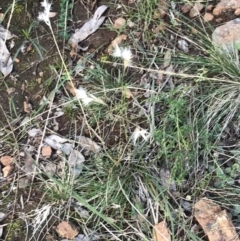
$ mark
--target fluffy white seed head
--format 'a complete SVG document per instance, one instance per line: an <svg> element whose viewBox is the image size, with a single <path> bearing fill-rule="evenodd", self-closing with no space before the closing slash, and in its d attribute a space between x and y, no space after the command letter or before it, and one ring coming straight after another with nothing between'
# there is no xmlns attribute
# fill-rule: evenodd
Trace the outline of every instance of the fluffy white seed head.
<svg viewBox="0 0 240 241"><path fill-rule="evenodd" d="M50 20L49 18L51 14L50 12L51 6L51 2L50 4L47 0L43 0L45 1L41 2L41 6L45 9L44 10L43 12L39 12L38 19L40 21L44 21L49 27L50 25Z"/></svg>
<svg viewBox="0 0 240 241"><path fill-rule="evenodd" d="M113 54L112 52L112 56L117 57L119 57L123 59L124 64L124 68L129 67L127 66L131 66L132 60L132 53L129 47L125 48L121 48L117 45L116 44Z"/></svg>

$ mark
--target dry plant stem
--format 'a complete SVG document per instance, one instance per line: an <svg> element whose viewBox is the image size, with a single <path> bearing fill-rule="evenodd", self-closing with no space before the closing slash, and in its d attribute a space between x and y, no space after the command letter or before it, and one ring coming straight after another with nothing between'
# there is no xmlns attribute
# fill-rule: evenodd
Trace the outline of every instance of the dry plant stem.
<svg viewBox="0 0 240 241"><path fill-rule="evenodd" d="M101 93L104 92L109 92L122 91L122 87L117 87L119 88L114 88L102 91L96 92L95 94ZM53 108L51 109L53 110L58 108L63 107L68 104L73 102L77 100L73 99L65 103L59 104L61 105L56 106ZM26 124L33 120L35 118L41 117L44 114L48 113L48 110L37 115L33 118L27 121L26 120ZM21 126L19 126L12 130L4 136L4 138L8 137L10 135L15 131L16 131L23 127ZM129 86L128 88L133 90L146 91L146 89L138 87L133 87ZM103 144L105 144L99 135L96 135L96 136L100 141ZM149 90L150 93L153 93L158 94L158 92L156 91ZM88 126L93 132L95 135L95 131L89 126ZM139 109L140 107L138 103ZM52 131L52 132L54 131L50 130L48 131ZM1 130L3 130L4 129L0 129ZM50 117L49 119L51 119ZM137 102L136 103L137 105ZM145 115L146 117L146 114Z"/></svg>
<svg viewBox="0 0 240 241"><path fill-rule="evenodd" d="M101 222L100 225L102 225L102 227L110 233L115 239L115 240L122 241L110 230Z"/></svg>
<svg viewBox="0 0 240 241"><path fill-rule="evenodd" d="M52 35L53 37L54 42L56 46L57 50L62 62L62 64L67 74L67 76L72 86L70 87L74 88L74 83L73 85L72 79L65 63L63 57L61 53L58 45L52 28L51 23L50 23L49 27ZM88 127L92 132L93 130L93 132L101 142L102 144L103 142L103 141L101 137L91 128L87 120L87 118L81 102L78 98L78 100L79 104L84 117L84 119Z"/></svg>
<svg viewBox="0 0 240 241"><path fill-rule="evenodd" d="M226 80L218 78L214 78L202 77L201 76L188 74L178 73L168 71L152 69L142 67L134 66L129 66L130 69L130 67L132 68L142 70L149 72L159 73L171 76L174 76L186 78L192 78L193 80L196 79L200 82L201 81L214 81L218 82L235 84L240 85L240 82L235 82L230 80ZM103 61L105 60L101 61L104 63L113 64L113 63L114 62L108 61ZM124 64L118 63L116 64L120 65L122 65ZM115 64L117 63L114 63Z"/></svg>
<svg viewBox="0 0 240 241"><path fill-rule="evenodd" d="M9 29L11 21L15 6L16 1L14 0L13 1L12 6L9 18L9 20L7 24L7 29ZM6 42L6 39L7 35L5 35L5 39L4 42Z"/></svg>
<svg viewBox="0 0 240 241"><path fill-rule="evenodd" d="M8 119L4 110L0 104L0 108L2 109L2 113L3 112L9 126L11 130L13 138L14 138L15 143L17 143L17 139L15 135L15 133L11 124ZM17 156L20 157L20 154L19 147L17 144ZM15 213L16 205L16 201L14 201L14 208L12 212L13 212L13 216ZM18 192L18 188L15 193L15 200L17 200ZM20 168L18 168L17 175L19 179L20 176ZM14 182L14 181L12 182L13 184ZM13 179L15 180L15 178Z"/></svg>
<svg viewBox="0 0 240 241"><path fill-rule="evenodd" d="M60 58L62 62L62 66L63 66L68 78L69 79L72 86L73 89L74 87L74 83L73 85L72 79L65 63L62 55L58 45L57 42L56 38L53 31L50 20L49 22L49 28L51 32L54 42L54 43L56 47ZM52 109L53 100L55 95L55 91L54 90L53 95L54 95L51 102L50 101L50 105L47 117L46 123L45 123L43 132L40 144L38 150L36 161L37 165L39 160L42 145L44 137L45 137L46 130L47 124L48 118L49 120L50 113ZM85 113L82 105L80 101L78 99L80 107L82 111L85 121L87 122L86 114ZM59 77L56 85L57 87L60 80L60 75Z"/></svg>
<svg viewBox="0 0 240 241"><path fill-rule="evenodd" d="M142 218L149 224L149 226L153 227L153 226L146 218L146 216L145 218L141 212L139 212L139 211L133 204L130 200L128 196L125 192L123 188L122 189L122 185L118 176L118 181L120 189L127 200L131 206L141 217Z"/></svg>

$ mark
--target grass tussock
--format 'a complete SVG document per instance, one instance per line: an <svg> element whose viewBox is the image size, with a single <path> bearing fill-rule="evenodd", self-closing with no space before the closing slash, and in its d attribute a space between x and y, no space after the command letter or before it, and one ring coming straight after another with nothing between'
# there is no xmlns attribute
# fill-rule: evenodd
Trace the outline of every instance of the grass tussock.
<svg viewBox="0 0 240 241"><path fill-rule="evenodd" d="M120 46L121 54L106 55L101 47L74 57L78 60L84 59L84 68L78 76L74 76L77 67L75 59L68 61L68 56L62 47L69 35L68 23L75 7L68 1L61 1L60 6L59 30L55 28L55 22L48 18L45 27L58 55L57 61L52 63L49 69L50 77L43 85L40 104L27 113L20 113L13 99L9 97L9 109L1 107L3 127L0 131L1 156L10 155L15 156L15 174L11 174L12 184L2 177L1 207L5 207L10 203L9 196L21 204L21 215L19 206L14 209L17 216L4 234L7 240L15 240L10 234L17 220L24 220L25 240L46 240L46 235L59 238L52 227L65 220L72 224L80 234L89 240L152 240L152 227L164 219L171 234L171 240L205 240L205 233L195 230L197 224L193 214L193 206L196 201L204 196L212 199L221 204L237 222L239 215L237 195L239 194L239 96L240 90L238 49L233 47L234 51L220 50L211 43L208 26L203 28L201 21L190 24L188 19L174 9L170 9L167 27L161 32L150 31L160 24L152 17L159 2L146 0L129 6L122 4L123 16L134 23L135 27L130 28L126 25L116 31L116 36L129 31L127 41ZM56 148L48 158L41 155L45 138L53 134L61 137L84 156L84 162L81 166L80 175L76 177L72 174L68 155ZM32 43L39 57L43 59L43 52L39 40L31 37L32 30L38 27L38 22L23 31L25 38ZM102 147L100 152L87 151L79 144L78 136L85 136ZM184 38L190 46L190 51L186 54L177 46L178 38ZM71 91L81 88L85 94L85 101ZM39 135L32 138L29 133L34 128L40 130ZM104 24L112 31L111 14ZM28 202L35 195L34 207L29 210ZM4 86L9 89L8 80L3 79ZM122 53L124 49L128 49L128 58ZM180 24L184 24L184 28L178 33ZM192 28L199 30L198 38ZM25 179L27 185L19 189ZM52 164L55 168L53 172L49 168Z"/></svg>

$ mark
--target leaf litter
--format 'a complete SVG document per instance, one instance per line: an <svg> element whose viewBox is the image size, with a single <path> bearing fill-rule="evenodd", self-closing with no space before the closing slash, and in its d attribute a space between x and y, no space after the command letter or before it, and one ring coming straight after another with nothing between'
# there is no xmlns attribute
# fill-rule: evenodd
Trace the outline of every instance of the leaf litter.
<svg viewBox="0 0 240 241"><path fill-rule="evenodd" d="M153 231L153 240L156 241L171 241L171 238L170 233L168 229L165 221L163 221L159 223L155 225L154 224Z"/></svg>
<svg viewBox="0 0 240 241"><path fill-rule="evenodd" d="M5 77L11 73L13 68L13 61L11 57L10 53L6 45L6 40L8 40L12 38L17 37L15 35L11 34L11 32L3 27L4 26L0 25L0 70L4 76Z"/></svg>
<svg viewBox="0 0 240 241"><path fill-rule="evenodd" d="M68 44L72 47L71 56L73 56L77 53L78 47L79 49L78 44L84 40L90 35L94 33L102 24L104 21L106 17L101 15L107 10L108 6L104 5L103 5L99 7L98 7L93 16L92 19L91 19L84 24L80 29L76 29L75 32L70 38L68 42Z"/></svg>
<svg viewBox="0 0 240 241"><path fill-rule="evenodd" d="M78 231L72 228L72 227L68 222L64 221L60 222L62 223L59 223L56 229L57 232L61 237L69 239L73 239L78 235Z"/></svg>
<svg viewBox="0 0 240 241"><path fill-rule="evenodd" d="M194 206L194 215L196 219L199 223L203 229L208 238L209 241L220 241L218 240L227 241L238 241L240 240L233 224L228 215L226 210L222 210L221 207L209 199L205 198L201 198Z"/></svg>
<svg viewBox="0 0 240 241"><path fill-rule="evenodd" d="M57 154L61 152L66 160L67 160L73 176L81 175L81 170L86 157L81 153L85 151L96 153L101 151L101 147L95 142L91 139L83 136L78 136L73 140L69 140L56 135L51 135L44 139L46 146L42 146L42 156L47 157L51 156L53 149L57 150ZM75 99L80 99L85 106L92 102L96 102L100 103L104 101L90 94L84 89L81 87L77 88L72 88L71 93L77 98ZM169 190L175 189L175 184L176 183L172 183L171 175L165 169L164 171L160 170L161 176L161 182L162 186ZM136 136L131 136L135 145L137 141L141 137L144 141L148 141L149 135L148 131L137 126ZM164 240L170 240L170 236L169 231L165 222L162 222L154 226L154 229L158 232L165 233ZM163 67L166 68L170 66L171 60L171 52L169 49L164 56L164 60ZM33 138L37 138L37 136L42 135L41 129L34 128L28 131L29 137ZM31 161L28 155L26 155L25 159L29 159L29 161L26 161L25 165L28 164L30 168L24 168L27 173L31 174L34 166L33 157ZM80 74L86 67L85 62L79 60L79 64L78 69L75 70L75 75ZM112 44L113 48L118 51L118 45L128 37L124 34L119 36L119 42ZM179 42L179 48L185 52L189 51L187 42ZM123 93L130 98L132 98L131 90L125 89L129 92ZM156 233L153 240L161 240ZM82 149L80 152L74 145L79 145ZM115 57L122 57L122 53L120 53ZM26 111L28 108L24 108L25 112L29 113L32 111ZM168 174L167 175L163 175L162 171ZM55 170L56 172L56 164L54 166ZM61 114L57 115L57 117L62 115ZM174 188L171 188L171 185L174 186ZM46 148L49 150L44 150ZM80 42L82 41L80 38ZM132 54L130 58L132 58Z"/></svg>

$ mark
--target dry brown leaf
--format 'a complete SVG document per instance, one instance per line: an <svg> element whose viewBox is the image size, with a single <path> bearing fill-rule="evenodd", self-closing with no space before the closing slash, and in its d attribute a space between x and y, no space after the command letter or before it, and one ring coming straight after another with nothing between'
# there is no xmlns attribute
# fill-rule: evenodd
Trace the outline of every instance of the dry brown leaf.
<svg viewBox="0 0 240 241"><path fill-rule="evenodd" d="M127 39L127 35L126 34L122 34L118 36L111 42L112 47L116 47L116 46L121 44L122 42L122 41Z"/></svg>
<svg viewBox="0 0 240 241"><path fill-rule="evenodd" d="M105 16L101 17L106 10L107 10L108 6L104 5L103 5L99 7L98 7L94 14L92 18L83 25L80 29L76 29L75 32L70 38L68 42L68 43L72 48L70 55L72 56L76 54L78 49L78 43L84 40L90 35L94 33L100 27L104 21L106 17Z"/></svg>
<svg viewBox="0 0 240 241"><path fill-rule="evenodd" d="M191 18L195 17L199 15L200 15L200 11L203 9L204 5L200 3L195 3L192 9L190 10L189 15Z"/></svg>
<svg viewBox="0 0 240 241"><path fill-rule="evenodd" d="M240 15L240 8L237 8L234 13L237 17L238 16Z"/></svg>
<svg viewBox="0 0 240 241"><path fill-rule="evenodd" d="M217 241L221 240L222 241L240 241L240 240L232 223L225 209L222 211L220 206L211 201L211 200L204 198L197 202L194 206L194 215L197 220L203 229L205 233L208 237L209 241Z"/></svg>
<svg viewBox="0 0 240 241"><path fill-rule="evenodd" d="M4 156L0 158L0 162L1 162L3 166L7 166L14 162L15 158L14 160L14 157L8 156Z"/></svg>
<svg viewBox="0 0 240 241"><path fill-rule="evenodd" d="M65 86L66 89L74 96L76 96L76 93L75 88L70 81L68 81Z"/></svg>
<svg viewBox="0 0 240 241"><path fill-rule="evenodd" d="M8 94L9 95L15 92L16 89L12 87L11 87L6 90Z"/></svg>
<svg viewBox="0 0 240 241"><path fill-rule="evenodd" d="M7 177L11 174L13 170L13 166L9 165L5 166L2 170L3 174L3 177Z"/></svg>
<svg viewBox="0 0 240 241"><path fill-rule="evenodd" d="M166 12L164 10L160 9L156 9L153 14L153 19L156 19L154 20L158 19L162 19L166 16Z"/></svg>
<svg viewBox="0 0 240 241"><path fill-rule="evenodd" d="M42 78L37 78L36 81L39 85L40 84L42 83Z"/></svg>
<svg viewBox="0 0 240 241"><path fill-rule="evenodd" d="M118 18L114 21L114 25L113 25L115 29L119 29L123 27L126 23L126 20L124 18L120 17Z"/></svg>
<svg viewBox="0 0 240 241"><path fill-rule="evenodd" d="M4 17L4 13L0 13L0 21L3 21Z"/></svg>
<svg viewBox="0 0 240 241"><path fill-rule="evenodd" d="M154 34L155 33L158 33L164 31L166 29L166 25L163 21L161 22L160 23L157 27L152 30Z"/></svg>
<svg viewBox="0 0 240 241"><path fill-rule="evenodd" d="M127 39L127 35L126 34L122 34L118 36L111 42L111 43L107 49L108 54L112 54L113 50L113 48L117 47L116 46L121 44L122 42L123 41Z"/></svg>
<svg viewBox="0 0 240 241"><path fill-rule="evenodd" d="M205 13L203 17L204 22L208 22L213 20L214 16L210 13Z"/></svg>
<svg viewBox="0 0 240 241"><path fill-rule="evenodd" d="M101 149L101 147L95 142L89 138L82 136L77 136L76 140L77 140L79 145L83 148L83 150L95 152L99 152Z"/></svg>
<svg viewBox="0 0 240 241"><path fill-rule="evenodd" d="M223 21L223 18L219 18L215 19L216 22L219 23Z"/></svg>
<svg viewBox="0 0 240 241"><path fill-rule="evenodd" d="M181 8L181 11L184 13L188 13L190 10L192 6L191 4L186 4L188 3L184 4Z"/></svg>
<svg viewBox="0 0 240 241"><path fill-rule="evenodd" d="M167 50L167 51L164 56L164 60L163 67L165 68L169 66L171 62L171 56L172 54L171 50Z"/></svg>
<svg viewBox="0 0 240 241"><path fill-rule="evenodd" d="M235 9L240 8L240 1L238 0L222 0L217 2L220 2L218 3L213 11L213 14L217 16L218 15L222 13L223 12L234 10L237 10Z"/></svg>
<svg viewBox="0 0 240 241"><path fill-rule="evenodd" d="M56 230L59 235L64 238L71 239L73 239L76 235L77 237L78 232L71 227L66 221L61 222L57 227Z"/></svg>
<svg viewBox="0 0 240 241"><path fill-rule="evenodd" d="M42 155L42 156L46 157L50 157L52 153L52 150L50 146L43 146L41 151Z"/></svg>
<svg viewBox="0 0 240 241"><path fill-rule="evenodd" d="M163 19L166 15L167 11L169 7L169 5L167 1L165 0L159 0L159 4L158 5L159 7L154 11L153 15L153 19Z"/></svg>
<svg viewBox="0 0 240 241"><path fill-rule="evenodd" d="M155 225L154 224L153 231L153 240L156 241L171 241L171 238L170 233L167 227L166 228L166 224L165 221L163 221L159 223Z"/></svg>
<svg viewBox="0 0 240 241"><path fill-rule="evenodd" d="M13 68L13 61L11 57L10 53L6 45L6 42L2 39L1 38L1 28L0 30L0 47L1 51L0 52L0 70L5 77L11 73ZM5 36L4 33L3 36Z"/></svg>
<svg viewBox="0 0 240 241"><path fill-rule="evenodd" d="M206 11L212 11L213 7L213 4L211 4L206 7Z"/></svg>
<svg viewBox="0 0 240 241"><path fill-rule="evenodd" d="M122 92L124 96L128 99L129 99L133 97L133 95L130 89L126 88L127 89L123 89Z"/></svg>
<svg viewBox="0 0 240 241"><path fill-rule="evenodd" d="M32 105L27 101L24 101L23 106L24 112L29 113L31 113L32 109Z"/></svg>
<svg viewBox="0 0 240 241"><path fill-rule="evenodd" d="M26 49L27 52L30 52L32 49L32 44L29 44L27 48Z"/></svg>
<svg viewBox="0 0 240 241"><path fill-rule="evenodd" d="M25 152L25 158L24 171L26 172L28 180L29 179L33 178L32 177L32 175L34 171L34 163L31 155L26 149Z"/></svg>

